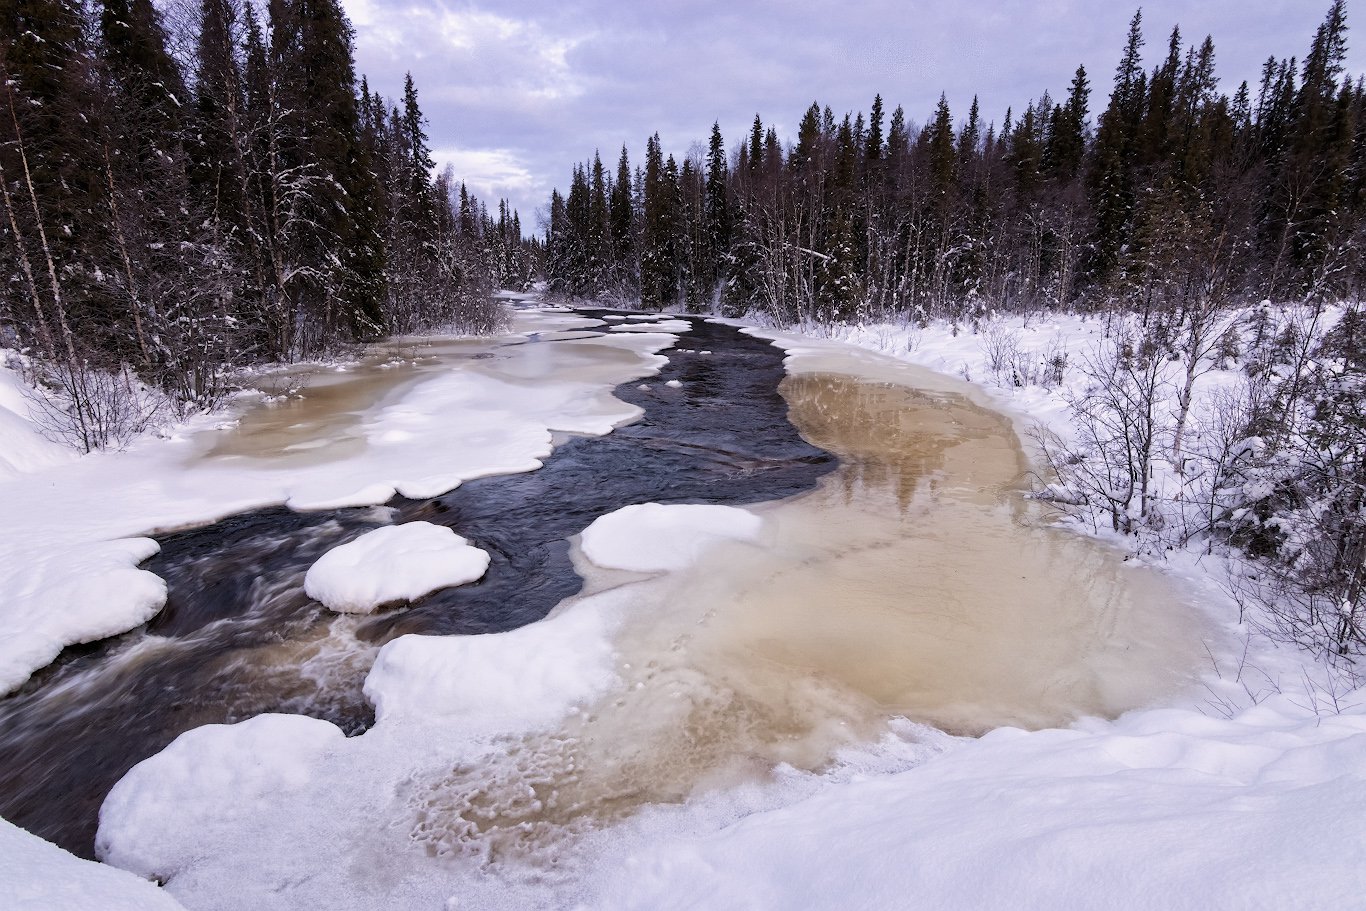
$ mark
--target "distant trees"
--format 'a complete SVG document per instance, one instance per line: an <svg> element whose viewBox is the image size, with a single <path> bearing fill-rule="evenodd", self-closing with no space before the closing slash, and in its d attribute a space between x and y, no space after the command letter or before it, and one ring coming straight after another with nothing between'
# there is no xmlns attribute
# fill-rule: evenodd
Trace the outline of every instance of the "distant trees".
<svg viewBox="0 0 1366 911"><path fill-rule="evenodd" d="M110 400L157 398L176 409L210 404L222 394L229 368L256 361L295 359L390 333L438 327L488 328L497 316L488 294L495 283L525 284L537 266L539 244L522 242L520 220L503 205L496 221L448 175L435 177L416 88L408 78L397 106L355 82L349 23L336 0L270 0L263 11L251 2L200 0L193 33L172 36L152 0L0 0L0 263L6 280L0 299L0 343L27 351L81 444L91 448L119 435L105 425L130 409ZM468 221L457 221L456 192L463 196ZM190 61L184 68L170 49L174 41Z"/></svg>
<svg viewBox="0 0 1366 911"><path fill-rule="evenodd" d="M640 180L624 169L602 176L613 228L606 233L592 206L553 225L546 242L567 251L553 260L547 276L556 291L581 296L612 294L651 306L761 311L778 320L856 319L905 313L961 319L984 307L1009 310L1079 306L1094 310L1132 302L1151 313L1194 305L1216 285L1224 295L1294 300L1310 294L1351 295L1363 279L1363 261L1357 241L1366 212L1366 87L1344 75L1346 20L1342 2L1333 2L1303 61L1269 59L1259 87L1219 91L1212 39L1186 44L1178 28L1170 32L1160 64L1146 72L1141 13L1130 24L1109 96L1092 121L1091 77L1078 67L1060 103L1046 92L997 123L985 123L976 102L957 118L944 96L917 130L899 107L888 117L881 94L866 113L839 115L815 102L803 113L793 143L785 148L757 114L749 134L728 158L719 128L713 127L704 161L673 163L656 134L648 139ZM578 165L587 200L596 169Z"/></svg>

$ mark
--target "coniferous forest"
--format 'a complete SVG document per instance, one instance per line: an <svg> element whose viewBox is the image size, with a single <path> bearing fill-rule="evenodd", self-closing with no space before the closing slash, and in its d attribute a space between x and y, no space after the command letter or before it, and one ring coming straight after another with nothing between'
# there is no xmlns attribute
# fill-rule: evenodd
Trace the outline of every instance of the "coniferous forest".
<svg viewBox="0 0 1366 911"><path fill-rule="evenodd" d="M501 202L496 218L447 171L435 177L416 86L407 78L399 101L389 101L354 72L350 26L336 0L270 0L262 10L249 1L211 0L168 8L188 21L168 21L150 0L0 0L0 246L6 282L0 305L0 346L26 351L37 383L50 389L68 439L89 450L138 429L150 399L181 410L210 406L221 397L231 368L314 357L385 335L443 328L488 333L500 318L491 290L527 285L537 267L538 246L523 241L519 215Z"/></svg>
<svg viewBox="0 0 1366 911"><path fill-rule="evenodd" d="M1131 307L1153 310L1188 305L1198 297L1287 300L1355 294L1364 276L1358 235L1366 217L1366 86L1343 73L1347 32L1344 4L1334 3L1303 59L1267 59L1258 84L1221 92L1211 38L1189 44L1174 27L1160 66L1144 70L1142 12L1134 16L1108 99L1097 111L1092 75L1078 67L1062 97L1044 94L990 122L976 102L955 113L943 96L922 126L877 95L868 112L838 114L814 102L801 118L794 144L785 145L757 114L749 133L728 147L715 126L705 153L666 157L657 133L646 142L643 169L623 149L615 166L598 158L574 168L569 193L552 195L547 236L551 288L570 296L615 294L655 307L762 312L779 321L798 324L911 313L923 318L963 318L984 310Z"/></svg>
<svg viewBox="0 0 1366 911"><path fill-rule="evenodd" d="M815 102L805 111L792 144L759 117L729 152L719 128L680 163L651 135L640 167L623 147L614 168L599 157L574 167L568 194L553 193L545 239L549 289L566 297L616 297L656 308L743 315L808 329L839 324L944 322L980 336L993 372L1008 385L1061 384L1064 374L1081 374L1066 397L1078 430L1072 440L1037 431L1047 470L1035 492L1077 518L1137 541L1142 550L1233 545L1252 558L1251 570L1229 581L1240 600L1267 608L1285 638L1338 657L1366 652L1366 322L1360 302L1366 267L1366 82L1345 72L1348 27L1344 2L1334 0L1302 58L1267 59L1256 84L1221 90L1212 38L1190 43L1173 27L1156 66L1145 68L1142 11L1134 15L1106 101L1080 67L1059 99L1046 92L993 122L973 103L955 113L944 96L921 126L877 95L867 112L839 114ZM1095 317L1108 343L1080 361L1061 350L1032 363L1001 317L1053 313ZM1240 381L1196 403L1197 383L1214 369L1240 371Z"/></svg>

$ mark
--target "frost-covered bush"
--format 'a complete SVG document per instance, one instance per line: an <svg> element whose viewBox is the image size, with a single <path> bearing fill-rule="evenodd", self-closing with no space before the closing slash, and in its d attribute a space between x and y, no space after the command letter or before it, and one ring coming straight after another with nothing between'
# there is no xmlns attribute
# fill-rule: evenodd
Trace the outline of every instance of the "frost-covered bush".
<svg viewBox="0 0 1366 911"><path fill-rule="evenodd" d="M995 381L1000 385L1019 387L1037 385L1049 388L1060 385L1063 381L1068 362L1067 350L1060 337L1054 335L1042 351L1028 351L1022 343L1023 331L1018 328L1011 328L1001 322L988 322L981 327L981 344L987 367Z"/></svg>
<svg viewBox="0 0 1366 911"><path fill-rule="evenodd" d="M1153 520L1154 472L1164 428L1159 406L1169 384L1167 360L1157 346L1123 340L1094 349L1080 367L1087 381L1083 388L1066 393L1076 419L1076 438L1069 443L1052 434L1041 433L1036 437L1055 482L1048 485L1040 495L1060 504L1085 510L1094 519L1105 516L1114 532L1131 535Z"/></svg>
<svg viewBox="0 0 1366 911"><path fill-rule="evenodd" d="M1311 303L1274 311L1264 304L1243 318L1207 304L1118 326L1114 341L1097 348L1078 366L1085 384L1064 394L1074 416L1075 433L1069 440L1041 430L1035 434L1050 474L1036 493L1073 516L1135 538L1152 549L1197 543L1240 550L1252 569L1235 575L1235 593L1268 633L1349 662L1366 650L1366 408L1366 320L1358 304L1334 309ZM983 333L988 366L997 375L1017 376L1018 336L989 330ZM1236 359L1245 367L1240 380L1228 370Z"/></svg>
<svg viewBox="0 0 1366 911"><path fill-rule="evenodd" d="M172 403L165 394L146 386L127 366L113 370L105 370L86 365L57 364L37 366L31 403L34 416L49 438L85 452L112 447L121 447L155 424L172 410Z"/></svg>

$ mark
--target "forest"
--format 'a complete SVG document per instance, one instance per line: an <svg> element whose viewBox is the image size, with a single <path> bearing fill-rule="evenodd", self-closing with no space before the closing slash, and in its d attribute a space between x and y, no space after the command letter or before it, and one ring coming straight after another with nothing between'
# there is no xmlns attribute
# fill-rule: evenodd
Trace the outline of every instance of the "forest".
<svg viewBox="0 0 1366 911"><path fill-rule="evenodd" d="M553 192L545 238L549 289L565 297L615 298L653 308L722 313L807 329L874 322L924 326L939 320L980 335L995 373L1010 384L1060 384L1066 374L1082 378L1068 394L1078 431L1072 440L1041 433L1039 443L1050 470L1035 492L1074 516L1135 540L1150 553L1177 546L1238 548L1252 559L1251 570L1229 581L1241 599L1270 609L1279 635L1342 658L1366 649L1366 417L1366 326L1359 300L1366 267L1366 82L1345 72L1348 26L1344 2L1333 1L1303 57L1267 58L1258 83L1221 91L1211 37L1190 43L1173 27L1158 65L1145 69L1142 13L1134 14L1104 106L1094 103L1091 75L1079 66L1059 99L1046 93L990 122L975 101L956 117L944 96L922 126L876 95L868 111L839 114L815 102L803 113L794 143L785 143L759 115L730 155L718 126L680 162L651 135L640 167L623 147L614 169L598 155L573 168L568 194ZM1026 358L1001 315L1081 314L1102 323L1108 344L1083 358ZM1202 377L1232 367L1241 382L1198 397Z"/></svg>
<svg viewBox="0 0 1366 911"><path fill-rule="evenodd" d="M122 441L168 410L177 415L215 405L227 391L233 371L256 364L312 358L385 335L441 329L486 333L496 328L501 312L490 297L496 287L525 287L538 266L538 245L524 240L519 214L500 201L496 217L447 171L435 174L415 85L408 77L396 102L355 77L351 28L336 0L272 0L260 11L251 1L207 0L162 12L149 0L0 0L0 255L6 284L0 302L0 346L19 352L54 431L85 451Z"/></svg>

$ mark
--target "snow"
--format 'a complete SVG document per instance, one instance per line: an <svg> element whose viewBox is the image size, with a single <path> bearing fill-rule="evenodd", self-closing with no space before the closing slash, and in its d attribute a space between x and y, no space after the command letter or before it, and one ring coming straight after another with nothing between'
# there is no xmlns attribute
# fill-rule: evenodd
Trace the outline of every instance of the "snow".
<svg viewBox="0 0 1366 911"><path fill-rule="evenodd" d="M414 600L433 591L474 581L482 577L488 567L490 559L487 553L470 545L451 529L425 522L417 521L376 529L323 555L309 569L305 578L305 593L332 610L347 613L370 613L381 605Z"/></svg>
<svg viewBox="0 0 1366 911"><path fill-rule="evenodd" d="M154 757L157 781L150 800L149 789L137 786L139 771L152 759L140 764L110 792L101 810L101 821L107 816L119 820L123 828L157 828L164 817L189 812L208 795L229 796L227 804L218 807L222 823L253 819L276 802L303 790L313 779L318 759L345 746L345 736L334 724L304 716L264 714L232 726L206 725L182 735ZM138 853L136 839L109 840L103 827L97 836L96 851L107 862L126 869L147 868L149 858Z"/></svg>
<svg viewBox="0 0 1366 911"><path fill-rule="evenodd" d="M77 457L73 451L44 437L38 425L34 422L22 379L10 367L4 366L5 352L0 349L0 481L73 460Z"/></svg>
<svg viewBox="0 0 1366 911"><path fill-rule="evenodd" d="M762 527L762 519L753 513L734 507L706 505L666 505L648 503L625 507L596 519L582 533L581 548L586 557L599 567L640 572L661 572L681 569L695 561L703 549L722 540L755 540Z"/></svg>
<svg viewBox="0 0 1366 911"><path fill-rule="evenodd" d="M614 626L611 599L599 598L590 604L511 631L474 636L440 637L406 635L384 645L365 684L365 694L375 707L377 722L426 724L436 719L455 720L468 730L524 733L549 728L564 718L574 706L590 701L617 681L610 632Z"/></svg>
<svg viewBox="0 0 1366 911"><path fill-rule="evenodd" d="M489 341L426 339L396 340L375 355L376 369L338 374L321 365L281 371L283 382L306 382L302 399L281 400L259 394L244 395L235 405L235 419L225 421L222 413L195 418L165 438L147 435L120 452L99 452L81 458L32 456L31 435L0 436L0 462L27 469L11 478L0 472L0 498L10 516L24 518L0 526L0 649L0 694L12 691L65 647L121 633L147 621L164 603L164 584L137 565L157 550L145 535L281 503L300 510L381 504L397 493L416 498L437 496L474 477L536 469L551 451L555 433L600 435L637 418L643 411L610 395L614 385L656 374L676 336L657 332L528 344L528 334L578 328L585 320L568 314L518 312L516 334ZM310 416L309 388L325 397L347 382L359 403L327 421ZM293 426L252 430L257 415L288 414L302 413Z"/></svg>
<svg viewBox="0 0 1366 911"><path fill-rule="evenodd" d="M638 322L616 323L610 327L612 332L668 332L672 333L685 332L691 329L691 324L685 320L679 319L658 318L653 316L632 316L627 319L636 320L652 320L648 322Z"/></svg>
<svg viewBox="0 0 1366 911"><path fill-rule="evenodd" d="M376 710L376 726L349 740L326 721L274 715L192 730L127 774L104 804L98 845L102 858L136 873L168 880L168 891L191 907L289 908L464 907L720 908L1063 907L1067 908L1354 907L1366 889L1366 691L1252 635L1214 583L1220 559L1176 551L1164 563L1226 635L1213 641L1203 689L1112 720L1086 718L1062 729L999 728L977 739L950 737L893 720L884 736L812 773L781 766L756 783L720 783L620 820L595 820L541 846L540 814L569 806L589 767L574 765L577 749L611 749L610 712L637 710L625 694L665 673L656 713L672 723L674 706L727 701L682 671L629 666L630 630L668 624L672 578L727 543L759 541L765 522L747 509L650 503L627 507L590 524L577 544L588 589L540 622L503 634L449 638L404 636L383 646L364 687ZM982 335L964 327L887 325L845 328L833 340L756 330L785 348L791 373L834 370L959 392L966 386L923 367L975 381L974 398L1067 434L1066 392L1084 382L1071 368L1051 387L993 372ZM554 372L521 360L519 381L438 394L434 378L365 413L358 432L368 448L414 440L466 445L437 425L481 408L531 409L547 427L581 407L582 426L611 424L598 394L610 377L595 377L574 397L561 397ZM132 456L138 470L161 466L167 476L140 492L156 505L178 473L190 505L143 507L142 514L166 517L227 508L203 492L204 483L238 482L237 498L304 495L298 502L362 499L425 480L418 453L404 474L376 460L345 475L332 463L309 467L310 481L282 480L260 467L210 475L202 460ZM1027 365L1061 349L1075 360L1106 335L1101 322L1071 317L998 320ZM150 528L105 517L104 506L68 500L56 505L95 513L95 537L36 543L25 559L64 554L83 542L113 562L91 569L91 578L137 578L138 545L109 550L108 538ZM486 462L537 450L529 433L522 450L476 417ZM636 364L612 376L646 377L672 336L641 335ZM51 478L48 501L72 478L136 482L132 471ZM25 858L1 881L38 884ZM1203 377L1198 396L1233 381L1228 371ZM125 507L131 502L118 486L88 487ZM11 833L0 823L0 874L7 868ZM849 356L842 341L895 356L901 363L868 353ZM571 776L544 762L569 756ZM163 444L181 455L194 448L183 439ZM611 570L656 575L621 580ZM25 516L44 499L20 501Z"/></svg>
<svg viewBox="0 0 1366 911"><path fill-rule="evenodd" d="M167 591L164 580L135 566L159 552L159 545L150 538L127 538L104 542L72 543L61 549L52 549L44 539L30 540L22 536L23 523L15 523L0 533L8 548L0 569L6 596L0 607L0 657L0 694L23 683L31 671L52 662L66 645L89 642L116 635L152 618L165 603Z"/></svg>
<svg viewBox="0 0 1366 911"><path fill-rule="evenodd" d="M80 859L0 818L0 906L10 911L157 911L183 911L183 906L168 894L146 880L119 869Z"/></svg>
<svg viewBox="0 0 1366 911"><path fill-rule="evenodd" d="M909 771L836 785L789 807L754 815L702 839L666 839L634 854L610 875L598 907L629 909L902 907L910 895L919 906L947 909L1022 907L1168 909L1281 907L1332 908L1356 905L1366 887L1366 841L1359 837L1366 808L1366 712L1315 717L1286 697L1277 697L1226 721L1190 711L1162 710L1135 713L1114 723L1092 722L1074 729L1031 732L1005 728L963 743Z"/></svg>

